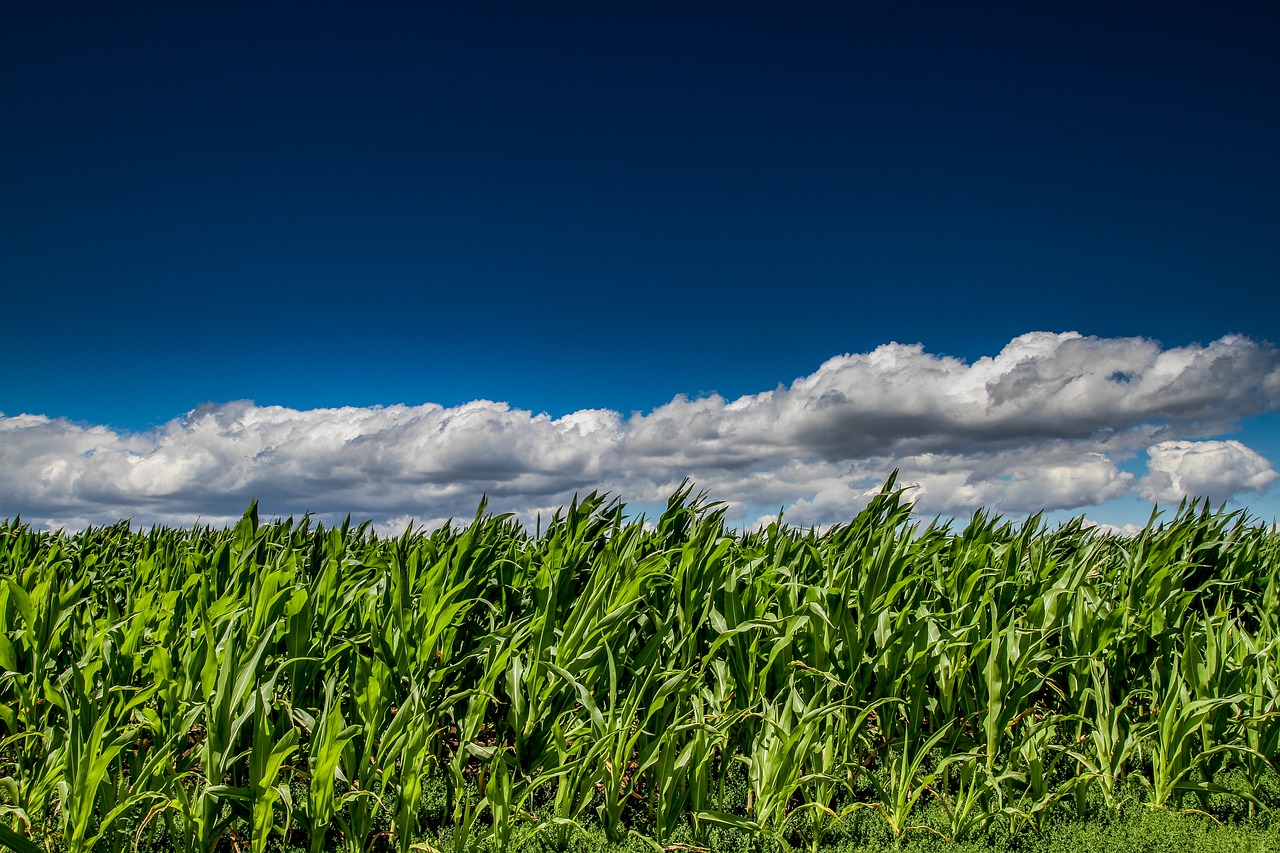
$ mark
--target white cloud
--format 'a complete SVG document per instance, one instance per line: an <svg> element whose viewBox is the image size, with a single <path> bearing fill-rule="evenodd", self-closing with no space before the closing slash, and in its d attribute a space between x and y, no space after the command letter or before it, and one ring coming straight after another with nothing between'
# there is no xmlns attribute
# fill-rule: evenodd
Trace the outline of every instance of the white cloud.
<svg viewBox="0 0 1280 853"><path fill-rule="evenodd" d="M1216 495L1263 488L1276 476L1267 462L1239 442L1199 442L1192 454L1184 440L1222 434L1244 417L1280 406L1280 356L1273 347L1234 335L1209 344L1166 349L1146 338L1100 339L1074 334L1032 333L1015 338L999 354L970 363L897 343L830 359L815 372L784 387L736 399L679 397L645 415L586 409L557 419L484 400L449 408L436 405L297 410L242 401L205 405L148 433L132 434L36 415L0 416L0 516L21 513L28 520L73 526L130 516L150 524L232 520L255 495L266 513L370 517L384 530L471 516L482 494L489 494L492 510L516 512L525 521L581 492L601 487L637 505L661 503L686 476L729 505L730 517L746 522L784 506L790 522L822 525L849 518L896 466L925 513L963 514L983 505L1008 514L1095 506L1133 490L1133 477L1116 464L1151 447L1151 472L1139 485L1144 497L1203 488Z"/></svg>
<svg viewBox="0 0 1280 853"><path fill-rule="evenodd" d="M1138 493L1148 500L1163 503L1175 503L1186 497L1207 497L1215 504L1244 492L1261 493L1280 477L1264 457L1237 441L1166 441L1148 448L1148 473L1139 483Z"/></svg>
<svg viewBox="0 0 1280 853"><path fill-rule="evenodd" d="M1054 442L988 454L958 455L929 455L901 460L904 482L920 483L919 510L933 514L966 514L979 506L1005 513L1021 514L1098 505L1127 494L1133 476L1119 469L1113 460L1102 453L1081 448L1079 442Z"/></svg>
<svg viewBox="0 0 1280 853"><path fill-rule="evenodd" d="M1126 537L1133 537L1143 532L1146 526L1130 522L1122 525L1117 525L1105 522L1100 522L1087 518L1083 519L1084 527L1092 529L1104 534Z"/></svg>

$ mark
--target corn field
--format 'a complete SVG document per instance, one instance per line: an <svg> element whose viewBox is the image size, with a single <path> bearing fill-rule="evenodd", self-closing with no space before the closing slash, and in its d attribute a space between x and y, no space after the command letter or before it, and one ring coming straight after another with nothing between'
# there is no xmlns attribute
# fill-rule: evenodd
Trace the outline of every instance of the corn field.
<svg viewBox="0 0 1280 853"><path fill-rule="evenodd" d="M0 524L0 843L18 851L504 850L527 844L562 850L588 830L658 850L706 847L713 832L739 831L774 847L819 850L870 820L897 839L925 832L955 840L986 832L1031 833L1054 813L1086 815L1129 807L1270 812L1280 801L1280 535L1240 515L1191 502L1132 538L1103 534L1076 521L1051 529L1038 517L1017 524L980 512L967 525L918 522L893 479L853 521L819 533L778 524L746 534L726 526L723 509L683 486L653 524L625 517L623 504L592 493L531 531L482 507L472 523L390 538L349 522L329 528L308 519L260 523L255 505L232 530L102 527L71 533L37 532L15 520Z"/></svg>

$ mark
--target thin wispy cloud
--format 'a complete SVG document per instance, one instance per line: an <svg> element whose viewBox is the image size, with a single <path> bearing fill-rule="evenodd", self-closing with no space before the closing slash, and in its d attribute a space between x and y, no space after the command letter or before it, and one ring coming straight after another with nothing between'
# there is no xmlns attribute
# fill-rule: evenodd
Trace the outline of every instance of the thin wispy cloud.
<svg viewBox="0 0 1280 853"><path fill-rule="evenodd" d="M51 526L77 526L131 517L140 523L222 522L237 515L254 496L270 514L354 515L382 522L468 517L484 493L494 508L529 516L590 489L604 489L632 503L661 502L686 476L729 505L731 517L746 524L781 506L794 523L824 524L850 517L895 467L914 491L920 513L960 514L983 505L1007 513L1090 508L1127 495L1168 503L1190 494L1222 499L1266 491L1278 477L1269 461L1239 441L1214 439L1233 430L1241 419L1280 407L1280 354L1271 345L1232 335L1205 345L1168 348L1144 338L1102 339L1074 334L1031 333L1014 339L997 354L971 363L927 352L919 345L886 344L868 353L837 356L789 385L736 399L679 397L647 414L587 409L557 418L483 400L449 408L435 405L297 410L242 401L204 405L147 433L129 433L42 415L0 416L0 513ZM1135 476L1122 466L1146 455L1146 474Z"/></svg>

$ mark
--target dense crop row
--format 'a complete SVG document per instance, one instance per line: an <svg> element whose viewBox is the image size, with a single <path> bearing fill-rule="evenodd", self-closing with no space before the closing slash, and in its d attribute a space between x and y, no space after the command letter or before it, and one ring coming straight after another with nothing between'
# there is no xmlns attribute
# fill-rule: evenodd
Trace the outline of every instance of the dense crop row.
<svg viewBox="0 0 1280 853"><path fill-rule="evenodd" d="M1131 539L1092 533L1077 522L1053 529L980 515L962 529L916 525L893 483L850 523L820 534L776 525L749 535L727 529L715 508L681 490L654 526L624 519L621 506L591 495L533 534L482 511L469 526L381 539L362 526L259 522L254 507L233 530L97 528L70 535L35 532L13 521L0 526L0 838L19 849L261 851L283 843L316 850L507 847L530 834L560 846L591 822L614 840L639 835L660 847L726 826L813 849L846 830L846 817L867 809L900 837L932 809L932 830L955 839L997 824L1019 833L1056 811L1115 809L1128 797L1155 807L1208 807L1225 790L1246 809L1273 809L1280 740L1280 537L1237 516L1191 506Z"/></svg>

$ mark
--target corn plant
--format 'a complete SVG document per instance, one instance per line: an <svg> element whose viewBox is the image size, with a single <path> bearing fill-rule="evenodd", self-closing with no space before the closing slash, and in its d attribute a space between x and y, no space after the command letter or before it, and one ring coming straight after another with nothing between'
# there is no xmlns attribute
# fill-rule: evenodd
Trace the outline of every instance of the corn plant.
<svg viewBox="0 0 1280 853"><path fill-rule="evenodd" d="M1219 743L1205 747L1202 733L1216 712L1245 700L1244 695L1227 695L1195 699L1182 673L1181 660L1176 660L1160 682L1159 689L1148 694L1153 706L1151 757L1152 768L1150 778L1139 777L1151 790L1151 805L1157 807L1180 806L1185 793L1232 793L1251 799L1251 794L1227 789L1205 778L1196 778L1192 771L1202 771L1217 754L1231 750L1248 751L1241 744Z"/></svg>
<svg viewBox="0 0 1280 853"><path fill-rule="evenodd" d="M1079 764L1084 773L1075 777L1073 786L1078 814L1084 812L1087 792L1091 786L1100 793L1107 808L1117 811L1122 804L1121 787L1125 774L1140 750L1142 741L1148 730L1145 726L1135 725L1132 715L1140 697L1139 691L1131 691L1117 700L1113 694L1109 675L1102 662L1094 660L1090 666L1091 684L1081 693L1081 711L1077 717L1079 724L1076 748L1067 751Z"/></svg>
<svg viewBox="0 0 1280 853"><path fill-rule="evenodd" d="M683 483L654 524L627 518L619 501L590 493L529 530L481 505L470 523L380 538L368 523L260 520L255 503L231 529L133 529L126 523L68 533L35 532L19 521L0 522L0 844L16 849L257 851L288 843L319 851L515 849L529 843L565 849L596 820L609 841L670 848L684 831L707 848L718 825L818 852L839 830L858 832L852 813L876 813L900 843L924 826L921 809L935 803L944 820L931 828L955 842L1004 826L1014 834L1037 830L1063 800L1113 813L1134 798L1152 807L1216 810L1224 792L1259 810L1273 809L1280 740L1280 535L1237 514L1189 501L1130 538L1087 529L1079 520L1050 529L1039 515L1018 524L981 511L962 527L918 521L893 478L855 517L822 533L777 522L748 533L727 526L724 508ZM439 785L445 802L423 812L424 790Z"/></svg>

